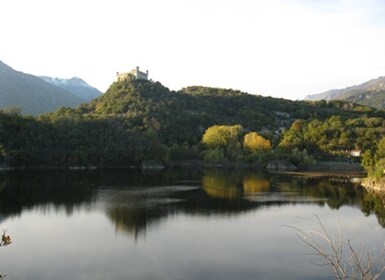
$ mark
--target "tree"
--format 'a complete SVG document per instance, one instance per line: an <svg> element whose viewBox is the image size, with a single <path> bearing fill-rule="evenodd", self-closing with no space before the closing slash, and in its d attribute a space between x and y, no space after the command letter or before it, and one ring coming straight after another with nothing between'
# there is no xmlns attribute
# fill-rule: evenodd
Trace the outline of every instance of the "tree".
<svg viewBox="0 0 385 280"><path fill-rule="evenodd" d="M205 132L202 138L202 143L209 148L225 148L231 143L237 143L241 132L243 131L243 127L240 125L227 126L225 125L215 125L208 128Z"/></svg>
<svg viewBox="0 0 385 280"><path fill-rule="evenodd" d="M383 138L378 142L375 156L376 160L381 160L379 159L385 158L385 137Z"/></svg>
<svg viewBox="0 0 385 280"><path fill-rule="evenodd" d="M209 161L213 161L217 162L224 159L237 160L240 158L241 152L241 145L239 141L241 134L243 131L243 127L240 125L227 126L223 125L215 125L208 128L204 134L202 138L202 143L206 146L206 150L204 152L204 159Z"/></svg>
<svg viewBox="0 0 385 280"><path fill-rule="evenodd" d="M256 132L248 132L244 137L243 143L243 147L247 152L254 153L262 151L267 151L271 150L271 145L270 141L261 136Z"/></svg>
<svg viewBox="0 0 385 280"><path fill-rule="evenodd" d="M376 149L368 150L365 151L362 156L362 164L368 172L368 173L370 177L382 177L384 176L385 166L385 138L384 136L377 144Z"/></svg>
<svg viewBox="0 0 385 280"><path fill-rule="evenodd" d="M289 149L295 147L302 149L304 148L303 129L306 123L302 120L297 120L292 123L292 124L289 130L284 134L283 138L280 143L279 146L285 149Z"/></svg>
<svg viewBox="0 0 385 280"><path fill-rule="evenodd" d="M372 251L366 252L364 245L360 250L355 248L351 239L348 239L343 236L341 227L339 224L339 232L336 236L330 232L321 221L317 215L314 220L309 220L313 222L320 230L305 230L297 226L288 226L296 231L299 238L315 252L315 254L325 261L320 266L328 266L333 272L336 279L343 280L354 280L358 279L367 280L374 280L379 279L385 271L385 246L377 256Z"/></svg>

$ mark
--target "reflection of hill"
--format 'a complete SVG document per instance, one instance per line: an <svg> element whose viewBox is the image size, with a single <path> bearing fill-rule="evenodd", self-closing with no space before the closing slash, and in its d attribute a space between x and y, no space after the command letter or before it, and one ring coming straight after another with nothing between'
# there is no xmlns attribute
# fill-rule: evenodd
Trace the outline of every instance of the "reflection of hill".
<svg viewBox="0 0 385 280"><path fill-rule="evenodd" d="M140 234L145 234L147 227L159 221L161 218L166 217L172 213L181 210L181 206L190 195L184 193L191 193L201 188L191 185L166 185L164 186L158 186L117 188L99 189L97 199L105 205L107 215L115 224L116 231L122 231L130 233L136 237Z"/></svg>
<svg viewBox="0 0 385 280"><path fill-rule="evenodd" d="M347 181L334 178L312 178L285 176L268 176L249 171L207 170L203 172L190 170L169 171L157 174L142 174L138 171L108 171L98 170L92 172L82 171L75 172L55 171L45 172L39 171L0 173L0 215L5 218L9 215L19 214L25 209L36 207L48 207L52 205L57 209L65 209L69 214L81 206L95 205L105 210L108 217L114 222L117 231L124 231L136 236L145 233L148 226L157 223L166 217L175 213L181 212L191 215L235 215L257 209L264 206L278 206L291 204L306 203L325 205L337 209L343 205L348 205L361 208L365 215L372 213L376 214L381 225L385 227L385 212L384 203L385 199L375 194L368 193L362 188Z"/></svg>
<svg viewBox="0 0 385 280"><path fill-rule="evenodd" d="M0 213L5 216L21 214L22 210L38 206L43 207L49 205L53 205L57 209L63 206L67 213L72 213L76 207L87 204L93 203L100 188L125 188L133 186L143 187L157 185L164 185L175 177L175 173L165 172L161 174L147 174L143 176L140 171L134 170L122 170L117 170L74 171L60 170L36 170L20 171L0 172ZM178 179L185 180L189 179L187 171L178 173ZM199 176L199 171L196 172L197 176Z"/></svg>
<svg viewBox="0 0 385 280"><path fill-rule="evenodd" d="M116 207L114 208L110 208L106 210L107 216L115 222L115 229L117 232L120 231L127 232L133 235L137 238L141 234L145 234L148 226L153 223L165 216L167 216L167 212L159 209L143 208Z"/></svg>

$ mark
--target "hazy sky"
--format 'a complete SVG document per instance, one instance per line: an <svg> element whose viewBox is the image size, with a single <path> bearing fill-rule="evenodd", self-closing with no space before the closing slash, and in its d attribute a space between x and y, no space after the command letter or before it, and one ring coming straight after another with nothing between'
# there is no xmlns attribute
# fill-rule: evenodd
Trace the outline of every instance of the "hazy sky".
<svg viewBox="0 0 385 280"><path fill-rule="evenodd" d="M150 78L174 90L191 85L199 85L239 89L253 94L294 99L302 99L305 95L358 84L385 74L385 0L136 0L0 0L0 60L17 70L31 74L67 78L78 76L104 92L114 80L117 71L128 71L138 65L143 70L149 70Z"/></svg>

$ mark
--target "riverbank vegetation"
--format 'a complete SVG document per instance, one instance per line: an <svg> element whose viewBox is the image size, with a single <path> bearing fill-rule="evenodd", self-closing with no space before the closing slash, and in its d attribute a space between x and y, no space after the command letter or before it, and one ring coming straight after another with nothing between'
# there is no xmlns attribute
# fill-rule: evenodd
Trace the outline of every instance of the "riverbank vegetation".
<svg viewBox="0 0 385 280"><path fill-rule="evenodd" d="M202 161L213 164L242 163L263 167L271 160L284 159L300 167L308 166L318 160L328 160L359 161L362 153L362 161L368 170L379 170L385 166L385 140L381 140L385 132L385 112L371 108L342 101L324 102L293 101L253 95L234 90L202 87L197 86L185 88L177 92L171 91L158 82L129 78L112 84L105 94L75 109L62 108L55 112L34 117L21 115L16 112L0 112L0 162L2 167L69 167L73 166L97 167L139 166L141 162L150 160L167 163L174 161Z"/></svg>

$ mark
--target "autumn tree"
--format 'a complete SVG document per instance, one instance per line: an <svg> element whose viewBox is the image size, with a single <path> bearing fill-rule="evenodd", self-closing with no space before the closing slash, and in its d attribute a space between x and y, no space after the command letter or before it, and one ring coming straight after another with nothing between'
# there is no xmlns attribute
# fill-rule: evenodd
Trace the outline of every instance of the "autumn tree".
<svg viewBox="0 0 385 280"><path fill-rule="evenodd" d="M205 132L202 138L202 144L204 144L206 148L204 152L204 159L207 161L216 162L221 161L224 159L237 160L241 155L241 145L239 140L241 135L243 131L243 127L240 125L234 125L230 126L222 125L215 125L208 128Z"/></svg>
<svg viewBox="0 0 385 280"><path fill-rule="evenodd" d="M279 146L285 149L289 149L294 147L298 147L303 148L304 144L303 133L304 123L305 122L301 120L297 120L292 123L292 124L289 130L284 134L283 138L280 143Z"/></svg>
<svg viewBox="0 0 385 280"><path fill-rule="evenodd" d="M271 150L271 142L260 135L256 132L249 132L244 136L243 143L243 147L245 151L252 153L254 153L262 151L267 151Z"/></svg>
<svg viewBox="0 0 385 280"><path fill-rule="evenodd" d="M210 148L225 148L231 143L238 142L239 135L243 131L243 127L240 125L227 126L225 125L215 125L208 128L205 132L202 139L203 144Z"/></svg>

